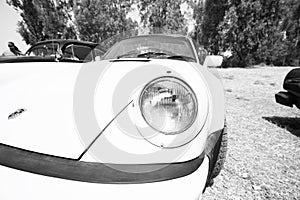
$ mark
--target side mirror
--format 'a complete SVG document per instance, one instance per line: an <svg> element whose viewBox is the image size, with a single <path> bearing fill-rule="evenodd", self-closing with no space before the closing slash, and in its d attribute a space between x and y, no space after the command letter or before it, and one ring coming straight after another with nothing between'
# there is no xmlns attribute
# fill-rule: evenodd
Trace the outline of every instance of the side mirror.
<svg viewBox="0 0 300 200"><path fill-rule="evenodd" d="M221 66L221 65L223 61L223 57L221 56L211 55L207 55L209 56L206 56L203 66L208 67L217 67Z"/></svg>

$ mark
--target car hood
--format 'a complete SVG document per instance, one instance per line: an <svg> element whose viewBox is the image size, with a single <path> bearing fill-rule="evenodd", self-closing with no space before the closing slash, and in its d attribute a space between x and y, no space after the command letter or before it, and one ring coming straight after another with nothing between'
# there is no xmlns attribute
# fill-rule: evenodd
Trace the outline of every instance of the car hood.
<svg viewBox="0 0 300 200"><path fill-rule="evenodd" d="M75 159L86 149L87 145L85 141L91 141L97 136L99 132L103 131L117 115L129 105L131 101L136 102L137 97L135 93L153 79L161 76L176 75L176 72L172 72L172 66L176 66L185 67L183 65L189 66L188 62L165 60L162 64L158 61L145 59L137 60L118 60L94 62L85 64L75 63L41 63L37 62L29 63L12 63L0 64L0 91L1 95L0 106L0 143L40 153ZM91 122L86 119L92 115L97 120L97 126L90 128L88 124L82 124L83 121ZM88 138L83 138L82 134L84 131L95 132Z"/></svg>

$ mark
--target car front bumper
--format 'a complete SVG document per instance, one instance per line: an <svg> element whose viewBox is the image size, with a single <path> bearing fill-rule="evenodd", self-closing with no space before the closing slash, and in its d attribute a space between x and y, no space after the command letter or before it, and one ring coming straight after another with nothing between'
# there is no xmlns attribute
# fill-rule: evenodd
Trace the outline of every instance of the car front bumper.
<svg viewBox="0 0 300 200"><path fill-rule="evenodd" d="M297 95L290 93L292 92L282 91L275 94L275 99L277 103L290 107L294 107L292 106L294 105L298 108L300 109L300 97L296 96Z"/></svg>
<svg viewBox="0 0 300 200"><path fill-rule="evenodd" d="M195 200L201 198L203 190L205 186L209 168L209 158L203 154L198 158L182 163L169 164L165 168L154 171L138 173L121 171L117 174L119 170L112 169L117 173L108 175L109 179L104 179L105 175L99 171L101 175L97 177L97 173L92 174L96 177L90 177L85 180L77 180L74 178L59 177L62 175L57 173L59 168L67 167L70 175L75 173L77 168L69 164L65 165L60 165L63 158L50 157L43 155L39 155L33 152L28 152L8 146L2 146L0 157L0 184L1 190L0 195L0 199L8 199L12 200L27 199L33 200L62 199L111 199L109 200L129 199L133 200L138 199L150 199ZM195 166L189 173L182 173L182 171L189 171L182 166ZM54 164L57 168L52 166L46 167L54 162L52 159L61 161ZM34 162L37 158L41 159L42 156L42 162ZM123 176L125 172L129 176ZM102 170L108 170L103 167ZM25 156L24 160L21 156ZM82 174L89 173L88 171ZM50 174L43 174L45 172ZM109 168L116 166L110 166ZM92 165L92 163L87 164Z"/></svg>

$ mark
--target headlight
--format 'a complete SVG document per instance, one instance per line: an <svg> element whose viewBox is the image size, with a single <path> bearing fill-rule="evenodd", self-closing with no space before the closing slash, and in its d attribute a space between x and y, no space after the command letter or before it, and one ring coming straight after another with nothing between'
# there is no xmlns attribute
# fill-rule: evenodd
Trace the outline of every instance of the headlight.
<svg viewBox="0 0 300 200"><path fill-rule="evenodd" d="M142 115L147 123L155 130L164 134L177 134L182 132L188 129L192 125L195 120L197 113L197 102L196 97L194 93L190 87L183 81L173 77L164 77L155 80L146 85L141 94L139 103Z"/></svg>

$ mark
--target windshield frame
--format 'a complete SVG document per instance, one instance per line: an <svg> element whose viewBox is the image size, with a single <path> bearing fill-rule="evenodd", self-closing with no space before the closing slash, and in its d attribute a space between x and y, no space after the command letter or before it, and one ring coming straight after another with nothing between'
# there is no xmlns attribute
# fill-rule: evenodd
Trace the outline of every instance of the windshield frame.
<svg viewBox="0 0 300 200"><path fill-rule="evenodd" d="M199 60L196 52L195 47L193 43L189 37L181 35L177 35L159 34L149 34L147 35L141 35L133 37L129 37L117 42L106 52L102 58L104 60L111 60L123 58L138 58L136 57L123 57L117 58L121 55L117 55L113 57L108 57L114 49L115 50L122 42L137 39L141 39L146 38L144 39L151 38L153 41L153 37L157 37L161 39L164 38L168 38L176 40L176 39L184 41L187 43L188 47L191 51L191 55L188 56L192 58L196 61L192 61L198 63L199 63ZM181 55L186 56L188 55L179 54L175 54L175 52L174 51L174 55ZM148 48L151 49L151 47ZM137 50L138 52L138 49Z"/></svg>
<svg viewBox="0 0 300 200"><path fill-rule="evenodd" d="M55 53L59 52L61 48L61 43L60 43L56 41L44 41L46 42L41 42L36 44L32 46L26 51L25 55L27 56L31 56L46 57L50 57L50 55L41 56L39 55L31 55L29 54L33 53L34 50L39 48L40 47L48 45L53 45L54 47L54 45L58 48L55 51ZM47 50L46 48L45 50Z"/></svg>

